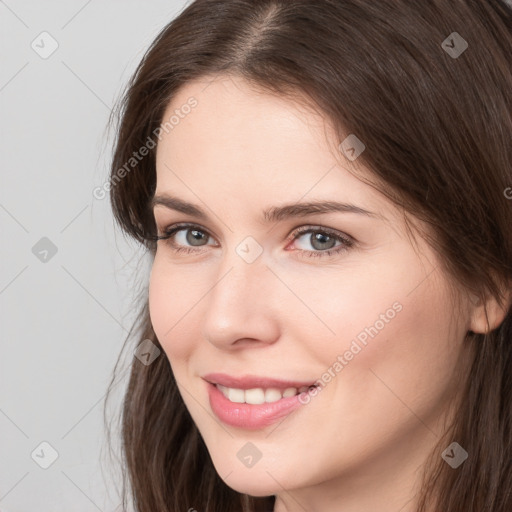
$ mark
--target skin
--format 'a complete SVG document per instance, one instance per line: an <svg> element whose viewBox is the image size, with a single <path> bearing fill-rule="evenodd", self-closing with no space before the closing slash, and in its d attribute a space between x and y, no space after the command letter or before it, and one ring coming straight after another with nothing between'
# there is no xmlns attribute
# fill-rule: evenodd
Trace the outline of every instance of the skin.
<svg viewBox="0 0 512 512"><path fill-rule="evenodd" d="M461 293L454 304L454 285L440 269L440 259L420 237L416 248L407 235L403 214L389 200L349 172L351 161L331 149L339 144L324 117L289 99L255 90L240 78L223 76L187 83L170 102L164 120L194 96L199 105L160 140L157 150L157 194L167 193L207 210L207 221L160 206L153 208L159 235L175 223L192 223L206 235L202 245L192 245L185 229L174 236L174 244L196 252L175 253L169 241L159 241L150 277L149 300L152 325L174 371L182 397L206 444L218 474L231 489L256 496L277 495L275 511L413 512L421 469L449 419L459 367L469 359L463 340L468 328L478 333L487 328L482 305ZM310 402L270 427L255 431L225 426L212 414L203 375L211 372L316 381L349 349L355 337L398 303L402 307ZM264 223L261 212L268 207L315 200L335 200L350 203L375 213L376 217L340 212L317 214ZM322 253L309 234L294 234L300 226L327 228L352 237L356 243L335 255L308 258L307 253ZM236 253L236 247L249 235L262 247L263 253L250 265ZM252 468L245 467L237 457L238 450L250 440L263 455ZM504 315L488 302L491 323L498 324Z"/></svg>

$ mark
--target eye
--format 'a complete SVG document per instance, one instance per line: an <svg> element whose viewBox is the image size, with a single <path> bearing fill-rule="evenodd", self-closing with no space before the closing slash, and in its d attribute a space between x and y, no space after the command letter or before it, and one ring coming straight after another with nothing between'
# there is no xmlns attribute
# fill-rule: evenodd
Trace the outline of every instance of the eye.
<svg viewBox="0 0 512 512"><path fill-rule="evenodd" d="M303 246L293 250L301 256L312 257L323 257L340 253L347 250L355 244L354 240L349 236L335 230L318 226L318 227L305 226L293 231L291 239L294 242L304 238L305 242L300 242ZM204 252L197 249L208 245L208 241L213 238L201 226L188 224L178 224L169 226L164 230L164 234L154 237L156 241L161 240L165 241L171 248L174 252L193 253L199 253ZM313 250L303 248L309 244Z"/></svg>
<svg viewBox="0 0 512 512"><path fill-rule="evenodd" d="M340 232L319 226L317 227L302 227L295 231L293 240L297 241L303 238L306 243L302 242L302 247L299 247L301 255L308 257L322 257L340 253L345 251L354 245L354 240ZM308 244L313 250L307 249Z"/></svg>
<svg viewBox="0 0 512 512"><path fill-rule="evenodd" d="M175 252L196 252L193 247L201 247L207 245L208 240L212 237L202 228L196 225L182 224L170 226L164 230L164 235L155 237L155 240L165 240ZM190 247L186 246L190 243Z"/></svg>

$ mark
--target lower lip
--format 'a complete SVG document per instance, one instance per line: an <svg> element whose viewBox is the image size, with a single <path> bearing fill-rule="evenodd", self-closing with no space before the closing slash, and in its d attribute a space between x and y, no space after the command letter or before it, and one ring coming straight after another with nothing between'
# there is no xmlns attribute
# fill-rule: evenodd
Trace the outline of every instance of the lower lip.
<svg viewBox="0 0 512 512"><path fill-rule="evenodd" d="M239 403L234 403L227 399L221 391L213 384L207 382L210 405L215 415L224 423L236 427L248 429L260 429L270 425L289 414L304 404L299 401L299 394L291 397L284 398L272 403L255 404Z"/></svg>

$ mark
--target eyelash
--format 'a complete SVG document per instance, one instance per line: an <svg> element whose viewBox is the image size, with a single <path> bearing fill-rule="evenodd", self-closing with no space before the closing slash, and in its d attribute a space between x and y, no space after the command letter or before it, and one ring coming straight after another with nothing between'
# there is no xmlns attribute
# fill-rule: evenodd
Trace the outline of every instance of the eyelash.
<svg viewBox="0 0 512 512"><path fill-rule="evenodd" d="M307 226L296 229L292 241L294 241L302 235L309 233L320 233L325 234L338 241L342 242L342 245L332 249L311 251L303 250L299 249L298 252L307 257L324 257L343 253L354 245L354 241L348 237L336 231L318 226L315 227ZM196 230L210 237L211 235L200 226L192 224L175 224L167 227L164 231L164 235L154 237L155 241L163 240L175 253L195 253L202 252L189 247L176 246L172 240L173 236L180 231L185 230Z"/></svg>

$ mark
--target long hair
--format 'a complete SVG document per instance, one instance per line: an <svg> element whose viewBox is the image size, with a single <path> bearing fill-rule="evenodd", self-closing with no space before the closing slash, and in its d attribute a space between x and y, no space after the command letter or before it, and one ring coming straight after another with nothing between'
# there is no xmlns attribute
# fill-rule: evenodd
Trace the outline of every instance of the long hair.
<svg viewBox="0 0 512 512"><path fill-rule="evenodd" d="M358 160L371 171L375 184L393 203L430 225L434 235L427 240L438 253L447 273L467 290L483 298L494 296L501 304L512 280L512 12L505 0L428 0L195 0L161 31L141 60L119 103L109 188L114 217L126 235L137 241L150 256L156 254L155 223L149 204L156 187L155 153L166 107L183 85L204 76L236 75L272 94L306 98L333 124L341 141L352 132L367 146ZM121 432L123 472L123 507L130 491L137 512L174 512L192 509L201 512L251 512L272 510L275 497L252 497L233 491L218 477L202 438L180 396L170 365L152 328L146 295L141 301L138 317L123 347L131 352L144 340L150 340L163 353L148 366L133 356L129 368L129 380L122 405ZM447 431L471 456L455 471L439 456L446 445L436 446L426 464L418 511L469 512L510 512L512 508L512 310L500 325L486 334L468 333L466 342L475 348L454 421ZM148 155L130 161L145 145Z"/></svg>

